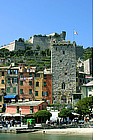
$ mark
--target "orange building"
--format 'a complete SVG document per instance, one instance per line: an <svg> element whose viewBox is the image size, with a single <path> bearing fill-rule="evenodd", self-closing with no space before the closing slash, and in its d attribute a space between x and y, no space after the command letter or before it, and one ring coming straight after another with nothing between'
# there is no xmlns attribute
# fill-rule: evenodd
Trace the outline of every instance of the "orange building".
<svg viewBox="0 0 140 140"><path fill-rule="evenodd" d="M52 75L50 71L48 69L48 72L45 68L44 73L43 86L42 91L43 89L42 94L43 101L44 100L46 100L48 104L52 104Z"/></svg>
<svg viewBox="0 0 140 140"><path fill-rule="evenodd" d="M22 64L21 63L19 70L19 89L18 93L19 95L19 99L25 100L23 99L35 100L34 86L34 82L35 70L37 68L33 67L28 68L26 67Z"/></svg>
<svg viewBox="0 0 140 140"><path fill-rule="evenodd" d="M20 114L24 115L32 114L40 110L42 110L46 109L47 103L43 101L31 101L27 102L21 102L8 104L6 108L6 113L15 114L17 113L22 113ZM21 109L21 112L20 111Z"/></svg>

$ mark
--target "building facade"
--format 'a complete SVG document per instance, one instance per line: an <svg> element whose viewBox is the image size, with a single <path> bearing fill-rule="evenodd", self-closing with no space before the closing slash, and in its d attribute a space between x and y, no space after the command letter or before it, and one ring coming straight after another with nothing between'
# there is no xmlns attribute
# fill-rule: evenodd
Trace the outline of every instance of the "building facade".
<svg viewBox="0 0 140 140"><path fill-rule="evenodd" d="M4 96L5 102L10 102L12 98L13 99L18 100L18 75L19 67L14 67L10 66L7 70L6 81L6 95Z"/></svg>
<svg viewBox="0 0 140 140"><path fill-rule="evenodd" d="M0 112L2 112L2 110L4 102L4 97L6 94L6 81L7 69L10 67L0 67Z"/></svg>
<svg viewBox="0 0 140 140"><path fill-rule="evenodd" d="M30 101L28 102L20 102L16 103L8 104L6 108L6 113L14 114L19 113L23 114L21 115L26 115L35 113L40 110L45 109L46 109L47 105L44 101ZM21 113L20 111L21 109Z"/></svg>
<svg viewBox="0 0 140 140"><path fill-rule="evenodd" d="M18 81L19 79L18 85L19 89L18 91L19 99L26 100L24 99L35 100L34 85L35 69L37 68L33 67L24 67L26 66L22 64L20 65L19 66L19 74L18 78L19 76Z"/></svg>
<svg viewBox="0 0 140 140"><path fill-rule="evenodd" d="M42 96L43 84L43 71L38 71L40 72L36 72L34 81L35 95L35 100L42 100Z"/></svg>
<svg viewBox="0 0 140 140"><path fill-rule="evenodd" d="M72 103L72 96L76 91L76 52L75 50L76 44L75 42L71 43L68 41L69 42L63 41L65 42L53 43L52 42L51 55L51 60L52 78L52 87L53 99L53 103Z"/></svg>
<svg viewBox="0 0 140 140"><path fill-rule="evenodd" d="M90 81L90 82L81 86L81 88L82 98L89 97L89 96L93 96L93 81Z"/></svg>
<svg viewBox="0 0 140 140"><path fill-rule="evenodd" d="M43 85L42 97L44 101L45 100L48 104L52 104L52 76L51 71L47 71L45 68L44 72Z"/></svg>

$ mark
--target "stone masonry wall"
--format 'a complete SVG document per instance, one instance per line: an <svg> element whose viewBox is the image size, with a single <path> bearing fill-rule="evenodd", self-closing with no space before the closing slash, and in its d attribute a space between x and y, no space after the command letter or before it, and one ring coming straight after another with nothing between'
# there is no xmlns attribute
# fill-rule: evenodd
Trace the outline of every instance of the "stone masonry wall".
<svg viewBox="0 0 140 140"><path fill-rule="evenodd" d="M52 65L52 83L53 87L52 88L53 100L54 104L55 102L62 103L71 103L72 99L72 93L76 92L76 53L74 44L70 44L69 42L64 43L64 41L62 44L58 44L56 43L52 45Z"/></svg>

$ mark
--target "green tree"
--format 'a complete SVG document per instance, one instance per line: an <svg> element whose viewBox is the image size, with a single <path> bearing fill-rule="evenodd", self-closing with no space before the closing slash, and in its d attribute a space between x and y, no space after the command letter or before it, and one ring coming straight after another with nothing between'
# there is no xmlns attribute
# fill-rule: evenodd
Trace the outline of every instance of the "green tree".
<svg viewBox="0 0 140 140"><path fill-rule="evenodd" d="M34 117L37 118L37 123L39 119L41 122L41 123L45 123L47 121L45 120L50 120L50 118L52 115L49 111L45 110L40 110L34 114Z"/></svg>
<svg viewBox="0 0 140 140"><path fill-rule="evenodd" d="M93 47L87 47L89 48L84 49L83 56L84 60L86 60L93 57Z"/></svg>
<svg viewBox="0 0 140 140"><path fill-rule="evenodd" d="M10 51L7 49L4 48L0 49L0 57L6 57L4 58L8 57L9 53L10 55Z"/></svg>
<svg viewBox="0 0 140 140"><path fill-rule="evenodd" d="M66 120L67 117L71 118L69 119L73 118L73 115L71 110L66 108L63 108L58 115L58 117L60 117L64 119L62 120Z"/></svg>
<svg viewBox="0 0 140 140"><path fill-rule="evenodd" d="M80 116L84 115L82 116L89 115L90 116L92 112L93 104L93 97L91 96L92 97L87 97L82 99L77 102L75 106L76 108L76 112L81 115Z"/></svg>

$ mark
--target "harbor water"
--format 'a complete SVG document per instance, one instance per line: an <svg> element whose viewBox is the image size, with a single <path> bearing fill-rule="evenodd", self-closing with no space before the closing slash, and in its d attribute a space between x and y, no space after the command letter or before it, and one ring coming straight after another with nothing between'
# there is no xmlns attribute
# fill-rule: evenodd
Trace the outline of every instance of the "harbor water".
<svg viewBox="0 0 140 140"><path fill-rule="evenodd" d="M93 140L93 136L91 135L62 135L58 134L60 135L52 134L36 134L28 133L20 134L4 133L0 133L0 140Z"/></svg>

